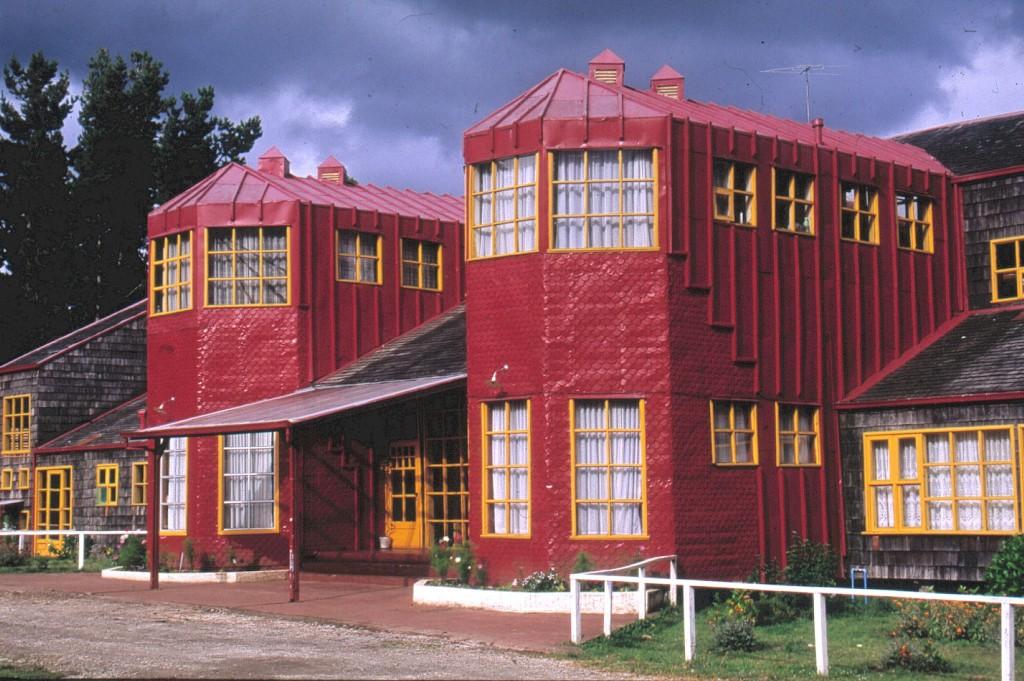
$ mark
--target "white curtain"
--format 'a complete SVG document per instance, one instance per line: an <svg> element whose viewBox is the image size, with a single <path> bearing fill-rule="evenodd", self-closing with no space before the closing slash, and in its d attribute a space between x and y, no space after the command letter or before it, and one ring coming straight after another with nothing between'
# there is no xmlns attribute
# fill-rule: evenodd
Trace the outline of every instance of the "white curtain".
<svg viewBox="0 0 1024 681"><path fill-rule="evenodd" d="M918 478L917 463L917 447L915 439L901 439L899 442L899 477L903 480L909 480Z"/></svg>
<svg viewBox="0 0 1024 681"><path fill-rule="evenodd" d="M536 218L536 176L535 159L533 155L519 157L518 167L519 173L518 183L520 187L518 191L519 251L530 251L535 248Z"/></svg>
<svg viewBox="0 0 1024 681"><path fill-rule="evenodd" d="M887 441L876 441L872 443L872 452L874 476L874 480L878 481L889 480L890 476L889 448Z"/></svg>
<svg viewBox="0 0 1024 681"><path fill-rule="evenodd" d="M986 497L1014 497L1014 486L1012 466L1010 463L990 463L985 466L985 489ZM1014 501L1010 499L988 501L986 507L988 530L1012 530L1016 528ZM985 443L985 461L1009 462L1012 455L1009 431L986 431L984 435Z"/></svg>
<svg viewBox="0 0 1024 681"><path fill-rule="evenodd" d="M604 430L593 432L576 432L576 498L581 502L577 504L577 529L579 534L609 534L607 509L608 487L607 447ZM605 411L603 402L577 401L575 405L575 426L577 430L600 429L605 428ZM591 500L604 503L584 503Z"/></svg>
<svg viewBox="0 0 1024 681"><path fill-rule="evenodd" d="M920 528L921 524L921 495L920 485L906 485L902 487L903 521L904 527Z"/></svg>
<svg viewBox="0 0 1024 681"><path fill-rule="evenodd" d="M555 158L555 179L559 181L567 181L571 183L555 185L555 216L568 215L581 216L584 212L584 152L558 152ZM585 245L583 235L584 217L561 218L557 216L554 221L555 241L555 248L581 248Z"/></svg>
<svg viewBox="0 0 1024 681"><path fill-rule="evenodd" d="M952 502L948 501L932 501L927 503L928 509L928 529L935 530L952 530L954 526L953 523L953 515Z"/></svg>
<svg viewBox="0 0 1024 681"><path fill-rule="evenodd" d="M514 534L524 534L528 532L528 501L529 497L528 482L528 436L527 405L525 401L516 401L509 404L509 444L510 482L510 532Z"/></svg>
<svg viewBox="0 0 1024 681"><path fill-rule="evenodd" d="M882 528L890 528L894 527L894 510L892 490L892 485L874 487L875 501L875 514L877 527Z"/></svg>
<svg viewBox="0 0 1024 681"><path fill-rule="evenodd" d="M623 150L622 157L623 179L643 181L623 181L622 189L623 213L643 213L644 215L625 215L623 227L624 247L650 247L654 244L653 231L654 227L653 220L654 207L653 184L653 153L645 150Z"/></svg>
<svg viewBox="0 0 1024 681"><path fill-rule="evenodd" d="M179 437L169 438L160 463L160 488L161 530L179 531L185 529L186 471L186 439Z"/></svg>
<svg viewBox="0 0 1024 681"><path fill-rule="evenodd" d="M494 206L494 253L499 255L515 252L515 239L514 235L515 225L515 191L511 188L516 184L515 171L515 158L501 159L495 163L495 189L500 190L495 193Z"/></svg>
<svg viewBox="0 0 1024 681"><path fill-rule="evenodd" d="M268 529L274 527L274 432L232 434L224 436L223 456L224 468L224 529Z"/></svg>

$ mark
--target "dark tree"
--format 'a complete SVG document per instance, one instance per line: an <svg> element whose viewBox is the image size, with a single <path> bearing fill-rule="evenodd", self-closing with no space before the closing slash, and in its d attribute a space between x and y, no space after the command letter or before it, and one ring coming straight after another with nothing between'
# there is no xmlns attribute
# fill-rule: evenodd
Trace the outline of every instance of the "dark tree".
<svg viewBox="0 0 1024 681"><path fill-rule="evenodd" d="M73 260L76 256L76 243L69 235L69 161L60 129L73 106L67 73L59 73L57 63L36 52L25 66L13 57L3 70L4 85L11 99L0 96L0 204L0 319L6 320L0 338L0 358L8 359L66 331L76 320L74 310L69 307L69 293L74 287Z"/></svg>
<svg viewBox="0 0 1024 681"><path fill-rule="evenodd" d="M157 202L161 203L183 191L228 162L241 162L243 154L249 151L262 133L260 117L253 117L236 124L225 118L211 116L214 100L214 89L210 86L199 88L194 96L186 91L181 94L180 101L171 100L166 108L158 144L157 169Z"/></svg>
<svg viewBox="0 0 1024 681"><path fill-rule="evenodd" d="M91 273L76 292L81 299L74 301L97 316L117 309L143 296L145 291L145 257L143 252L146 230L146 217L156 197L156 176L157 138L161 114L169 103L161 96L170 78L161 64L146 53L132 52L129 64L120 56L113 57L105 50L100 50L90 62L83 90L79 119L82 129L78 146L71 152L77 176L72 194L78 214L79 271Z"/></svg>

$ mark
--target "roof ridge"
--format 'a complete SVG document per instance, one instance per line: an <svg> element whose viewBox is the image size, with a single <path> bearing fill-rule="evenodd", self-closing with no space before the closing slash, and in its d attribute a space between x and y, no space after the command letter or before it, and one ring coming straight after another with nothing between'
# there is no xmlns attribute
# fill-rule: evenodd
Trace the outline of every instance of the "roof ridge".
<svg viewBox="0 0 1024 681"><path fill-rule="evenodd" d="M959 126L971 125L989 122L1005 118L1019 117L1024 119L1024 110L1008 112L973 118L974 119L950 122L910 131L898 134L886 139L901 141L900 138L943 129L953 128Z"/></svg>

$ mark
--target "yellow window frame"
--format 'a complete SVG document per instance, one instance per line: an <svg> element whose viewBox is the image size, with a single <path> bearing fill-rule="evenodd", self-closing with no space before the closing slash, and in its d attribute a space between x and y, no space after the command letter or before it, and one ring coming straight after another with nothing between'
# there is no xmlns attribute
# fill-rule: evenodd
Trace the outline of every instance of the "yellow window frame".
<svg viewBox="0 0 1024 681"><path fill-rule="evenodd" d="M148 463L144 461L132 462L131 475L131 506L143 506L147 505L148 474Z"/></svg>
<svg viewBox="0 0 1024 681"><path fill-rule="evenodd" d="M804 236L815 236L815 213L814 209L816 192L816 178L812 175L791 170L777 168L773 168L773 188L772 192L773 198L772 224L774 230ZM803 207L807 212L808 219L806 229L802 229L797 220L797 207ZM808 181L809 185L807 194L802 197L797 194L797 182L799 178ZM786 224L779 224L779 208L782 203L786 205L787 220Z"/></svg>
<svg viewBox="0 0 1024 681"><path fill-rule="evenodd" d="M879 245L879 233L878 204L879 190L874 187L848 182L840 182L840 221L839 227L841 240L857 243ZM845 236L842 232L846 215L851 216L854 226L854 236ZM863 218L867 218L869 225L869 233L868 238L862 238L861 222ZM867 209L862 207L862 198L866 192L870 192L870 201ZM845 198L848 192L853 192L853 206L847 206Z"/></svg>
<svg viewBox="0 0 1024 681"><path fill-rule="evenodd" d="M757 165L721 158L714 158L712 164L726 169L726 185L717 184L717 173L713 168L712 175L713 194L712 199L715 220L728 222L735 225L753 228L757 228L757 198L756 193L758 170ZM749 221L740 221L737 216L737 197L749 197ZM741 188L736 186L736 172L739 167L750 171L747 187ZM725 199L727 203L727 210L723 212L719 208L719 198Z"/></svg>
<svg viewBox="0 0 1024 681"><path fill-rule="evenodd" d="M150 242L150 316L160 316L193 309L194 297L192 254L193 243L191 230L157 238ZM172 293L178 305L172 309L167 309L167 302ZM176 255L168 257L169 248L173 242ZM183 294L188 296L188 304L183 306L181 302ZM181 276L183 268L187 268L187 279ZM164 258L158 257L158 251L162 251ZM173 277L169 274L172 270L177 274ZM159 269L161 276L156 276ZM157 305L160 300L163 304Z"/></svg>
<svg viewBox="0 0 1024 681"><path fill-rule="evenodd" d="M587 540L595 539L600 540L617 539L624 540L639 540L648 539L646 441L646 400L631 398L606 398L590 399L582 398L569 400L570 436L572 539ZM607 528L613 528L613 509L616 504L640 504L641 534L580 534L578 530L577 506L581 504L601 504L607 506L608 519ZM578 499L576 485L577 469L582 467L597 468L606 468L607 499ZM577 433L600 432L605 436L605 464L581 464L577 462L576 440ZM640 438L640 464L612 464L612 433L638 433ZM621 499L614 496L612 471L616 468L640 468L640 486L641 495L639 499ZM577 429L575 407L578 402L603 402L604 416L604 426L599 429ZM614 402L634 402L638 404L639 429L613 428L611 424L611 410L610 405Z"/></svg>
<svg viewBox="0 0 1024 681"><path fill-rule="evenodd" d="M0 445L0 454L7 455L27 454L31 449L31 394L19 394L4 397L2 412L2 445Z"/></svg>
<svg viewBox="0 0 1024 681"><path fill-rule="evenodd" d="M583 179L555 180L555 163L557 152L548 153L549 218L548 223L549 250L555 252L567 252L590 251L604 252L617 250L634 251L655 251L659 249L659 189L660 185L659 166L659 149L651 148L652 178L641 178L623 177L623 151L647 151L642 148L625 149L561 150L583 154ZM619 211L611 213L591 213L589 209L590 201L589 187L593 184L617 184ZM584 247L555 247L555 221L559 218L576 218L584 220L583 227ZM624 212L623 187L625 183L638 184L651 184L653 204L651 212ZM590 246L589 220L595 218L618 218L618 246ZM652 221L652 246L625 246L625 221L626 217L650 217ZM589 175L589 156L592 151L618 151L618 171L616 177L591 179ZM555 212L557 205L556 197L557 187L565 185L583 185L583 213L573 213L559 214Z"/></svg>
<svg viewBox="0 0 1024 681"><path fill-rule="evenodd" d="M801 405L775 402L776 435L776 462L779 467L813 467L821 465L820 409L813 405ZM802 443L813 437L813 462L799 462L799 455ZM787 436L793 437L793 461L788 463L783 461L783 438ZM812 410L812 430L800 430L800 416L801 410ZM791 414L784 418L783 409L792 409Z"/></svg>
<svg viewBox="0 0 1024 681"><path fill-rule="evenodd" d="M507 400L509 401L481 403L483 467L483 488L484 510L482 536L489 536L515 538L529 538L532 532L530 495L531 473L531 437L530 433L531 405L530 400ZM525 505L527 510L526 531L519 533L506 532L502 533L496 532L490 522L490 508L496 506L504 506L506 518L511 518L512 505ZM524 435L526 439L526 464L512 464L510 455L512 435ZM511 498L511 483L512 471L524 470L526 474L526 497L522 499ZM526 428L522 430L512 430L510 420L512 403L523 402L526 408ZM495 471L503 471L505 475L506 495L501 499L496 499L491 488L491 473ZM504 440L505 464L492 464L491 445L494 437L500 437ZM500 430L491 430L491 410L501 408L504 412L504 428Z"/></svg>
<svg viewBox="0 0 1024 681"><path fill-rule="evenodd" d="M1018 478L1017 427L1010 425L923 429L910 431L868 432L863 437L865 534L980 535L1003 535L1016 534L1020 529L1021 496ZM987 484L986 466L1010 464L1013 483L1013 497L985 495ZM989 515L983 511L990 501L1013 501L1014 528L1010 530L986 530ZM984 433L1004 430L1009 436L1009 460L986 461ZM928 501L951 501L954 529L928 529ZM979 470L979 484L982 494L976 497L958 496L956 492L958 466L977 466ZM983 529L956 529L959 524L957 504L964 501L981 503ZM920 521L921 527L904 526L903 487L919 486ZM964 432L976 432L978 441L978 461L956 462L955 435ZM932 468L949 468L952 495L939 497L928 495L928 471ZM949 439L949 461L929 463L926 458L926 435L946 434ZM893 527L878 527L875 499L878 488L891 487ZM914 440L916 456L916 477L901 477L899 444L901 440ZM888 479L876 480L872 444L884 441L888 448Z"/></svg>
<svg viewBox="0 0 1024 681"><path fill-rule="evenodd" d="M18 529L25 530L31 529L31 521L32 513L29 509L25 509L20 511L18 522Z"/></svg>
<svg viewBox="0 0 1024 681"><path fill-rule="evenodd" d="M275 534L280 532L280 469L280 437L278 432L274 430L273 463L273 526L269 528L244 529L226 529L224 522L225 487L224 464L224 435L218 435L218 480L217 531L219 535Z"/></svg>
<svg viewBox="0 0 1024 681"><path fill-rule="evenodd" d="M539 234L538 215L538 182L540 162L539 153L497 159L484 163L467 166L467 196L471 197L466 207L467 243L467 260L473 260L507 256L538 251ZM506 253L496 253L496 236L494 229L497 223L497 194L512 191L513 216L511 221L513 236L513 249ZM495 184L497 176L497 164L508 159L513 159L513 185L499 187ZM534 191L534 210L532 216L519 215L521 192L531 187ZM533 247L529 249L522 248L520 242L520 222L534 221ZM477 253L476 248L478 231L491 229L491 253L484 255ZM477 201L484 196L490 196L490 221L476 223L476 212ZM531 157L534 162L534 178L532 182L520 182L520 159ZM491 189L475 190L479 168L484 165L489 166L492 180Z"/></svg>
<svg viewBox="0 0 1024 681"><path fill-rule="evenodd" d="M1004 302L1024 299L1024 237L1010 237L1012 238L995 239L990 242L990 264L991 302ZM1013 245L1014 258L1012 265L1005 267L998 267L998 259L997 254L1000 248L1009 244ZM1008 277L1014 277L1015 294L1011 296L999 296L999 285L1000 277Z"/></svg>
<svg viewBox="0 0 1024 681"><path fill-rule="evenodd" d="M895 199L896 222L897 228L897 244L900 249L926 253L933 253L933 233L932 224L933 202L930 198L918 195L905 193L897 193Z"/></svg>
<svg viewBox="0 0 1024 681"><path fill-rule="evenodd" d="M337 229L335 234L336 238L335 261L335 270L336 280L341 282L382 285L383 281L382 254L382 240L381 235L356 230L342 229ZM341 271L341 258L351 258L354 263L354 277L343 277ZM355 238L355 252L342 252L342 236L348 236L349 234ZM372 280L364 278L362 264L367 261L374 261L374 276ZM374 239L374 255L363 254L362 249L364 242L369 239Z"/></svg>
<svg viewBox="0 0 1024 681"><path fill-rule="evenodd" d="M118 501L119 465L112 463L96 465L96 506L107 507L117 507Z"/></svg>
<svg viewBox="0 0 1024 681"><path fill-rule="evenodd" d="M14 489L14 469L10 468L5 468L0 471L0 490L6 491Z"/></svg>
<svg viewBox="0 0 1024 681"><path fill-rule="evenodd" d="M205 262L205 272L204 299L206 307L215 308L242 307L280 307L289 306L291 299L291 278L292 258L290 254L291 248L291 230L289 226L274 225L267 226L207 227L204 231L206 257ZM269 276L264 274L264 259L266 255L283 253L285 257L285 276ZM258 287L260 303L237 303L239 284L244 281L255 281ZM263 302L264 294L264 283L268 281L283 281L285 285L285 300L281 302ZM238 258L240 254L257 256L259 264L257 276L240 276L238 270ZM231 303L213 303L210 288L215 282L226 282L230 285ZM271 229L283 229L285 234L284 239L285 249L269 249L264 247L265 241L264 232ZM257 230L257 249L252 251L243 251L238 249L238 232L244 230ZM231 275L216 277L211 275L213 256L231 256ZM230 247L226 250L210 251L211 233L222 231L231 231Z"/></svg>
<svg viewBox="0 0 1024 681"><path fill-rule="evenodd" d="M439 292L443 290L443 247L441 243L412 239L403 238L400 245L401 249L401 260L402 270L400 274L401 286L405 288ZM436 287L429 287L424 285L424 270L429 267L436 267L437 275ZM424 262L424 245L436 248L436 263ZM406 259L406 244L416 244L417 255L415 260ZM416 283L407 283L406 276L406 267L416 267Z"/></svg>
<svg viewBox="0 0 1024 681"><path fill-rule="evenodd" d="M759 462L757 403L749 401L735 400L711 400L709 404L711 432L711 456L712 464L718 466L756 466ZM750 434L751 461L737 461L737 434ZM729 437L729 461L719 461L717 457L716 444L716 434L727 433ZM748 408L748 428L736 428L736 407ZM728 427L719 429L716 424L716 406L728 410Z"/></svg>
<svg viewBox="0 0 1024 681"><path fill-rule="evenodd" d="M29 489L31 476L31 468L19 468L17 478L17 488L21 490L24 489Z"/></svg>

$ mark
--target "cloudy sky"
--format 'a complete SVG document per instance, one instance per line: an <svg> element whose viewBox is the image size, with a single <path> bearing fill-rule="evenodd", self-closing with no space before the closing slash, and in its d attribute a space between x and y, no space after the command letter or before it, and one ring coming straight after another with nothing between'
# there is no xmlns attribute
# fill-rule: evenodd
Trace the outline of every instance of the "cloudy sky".
<svg viewBox="0 0 1024 681"><path fill-rule="evenodd" d="M800 75L769 73L765 70L809 64L828 67L811 78L812 115L824 117L829 127L886 135L944 123L1024 109L1024 2L1018 0L900 2L891 0L762 2L557 0L475 1L414 0L373 2L249 0L202 2L191 0L0 0L0 58L26 58L37 49L58 60L79 90L90 56L102 47L127 55L130 50L147 50L161 60L171 75L171 93L210 84L216 88L218 113L236 119L259 114L265 127L251 160L275 144L291 159L293 173L310 174L327 154L335 154L360 181L461 194L461 134L468 126L559 68L585 71L588 60L607 46L625 59L627 84L643 88L659 65L669 63L686 76L686 96L802 120L805 116L804 83ZM77 125L68 123L69 144L77 133Z"/></svg>

